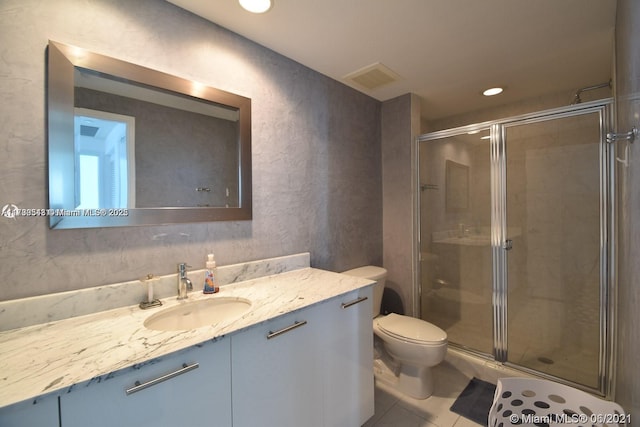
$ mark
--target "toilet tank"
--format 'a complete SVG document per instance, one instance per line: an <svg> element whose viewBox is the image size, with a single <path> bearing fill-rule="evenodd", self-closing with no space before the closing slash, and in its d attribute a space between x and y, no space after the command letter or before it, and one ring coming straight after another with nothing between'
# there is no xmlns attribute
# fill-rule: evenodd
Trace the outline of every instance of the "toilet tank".
<svg viewBox="0 0 640 427"><path fill-rule="evenodd" d="M364 278L376 281L376 283L373 287L373 303L372 307L373 309L372 318L374 318L380 314L381 303L384 290L385 282L387 275L387 270L381 267L373 266L365 266L345 271L343 274Z"/></svg>

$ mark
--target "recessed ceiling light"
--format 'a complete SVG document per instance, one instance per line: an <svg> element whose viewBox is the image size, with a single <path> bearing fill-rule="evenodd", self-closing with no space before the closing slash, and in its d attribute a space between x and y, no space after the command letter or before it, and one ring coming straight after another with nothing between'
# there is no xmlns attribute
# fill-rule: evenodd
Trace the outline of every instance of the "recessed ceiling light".
<svg viewBox="0 0 640 427"><path fill-rule="evenodd" d="M272 6L272 0L239 0L240 5L246 10L253 13L263 13L268 11Z"/></svg>
<svg viewBox="0 0 640 427"><path fill-rule="evenodd" d="M491 96L499 94L503 92L503 88L499 87L493 87L495 88L490 88L483 91L483 95L487 96Z"/></svg>

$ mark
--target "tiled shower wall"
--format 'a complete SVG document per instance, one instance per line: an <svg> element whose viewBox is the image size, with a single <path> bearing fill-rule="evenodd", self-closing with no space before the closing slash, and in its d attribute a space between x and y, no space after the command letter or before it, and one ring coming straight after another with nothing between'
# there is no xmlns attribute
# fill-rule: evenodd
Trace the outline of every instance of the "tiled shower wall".
<svg viewBox="0 0 640 427"><path fill-rule="evenodd" d="M220 265L310 251L312 266L339 271L362 265L382 263L382 206L379 102L233 33L161 0L50 0L8 0L0 3L0 90L0 160L0 207L10 203L22 208L47 208L47 174L45 49L49 40L62 42L217 87L252 99L253 220L141 227L70 230L49 230L46 218L0 218L0 301L136 279L151 273L161 275L175 272L177 262L187 262L196 269L204 267L206 253L214 252Z"/></svg>
<svg viewBox="0 0 640 427"><path fill-rule="evenodd" d="M619 163L618 170L620 179L619 194L621 205L619 220L619 248L618 307L617 318L619 326L616 400L630 412L633 425L640 425L640 378L638 372L638 356L640 352L640 265L640 195L640 185L640 141L636 141L629 149L629 168ZM640 128L640 3L635 0L618 0L616 26L616 96L617 132L622 133L629 131L633 126ZM625 144L618 144L619 158L625 158Z"/></svg>

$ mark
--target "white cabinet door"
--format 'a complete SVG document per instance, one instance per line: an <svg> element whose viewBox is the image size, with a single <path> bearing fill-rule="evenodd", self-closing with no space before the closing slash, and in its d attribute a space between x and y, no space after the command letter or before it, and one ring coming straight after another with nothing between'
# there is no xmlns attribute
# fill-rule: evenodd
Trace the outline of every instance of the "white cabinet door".
<svg viewBox="0 0 640 427"><path fill-rule="evenodd" d="M324 373L325 426L358 427L365 423L374 413L373 341L372 318L372 287L368 287L331 300L324 304L326 322L322 332L325 343L321 349L325 365L323 369Z"/></svg>
<svg viewBox="0 0 640 427"><path fill-rule="evenodd" d="M233 420L234 427L255 427L259 426L280 427L311 427L323 425L322 416L323 411L321 362L318 339L320 335L322 318L319 314L320 305L286 315L232 336Z"/></svg>
<svg viewBox="0 0 640 427"><path fill-rule="evenodd" d="M231 426L230 338L224 338L213 343L209 343L161 358L146 364L138 365L121 374L101 379L99 383L78 386L60 398L61 427L165 426L214 427Z"/></svg>
<svg viewBox="0 0 640 427"><path fill-rule="evenodd" d="M57 396L49 396L47 397L33 399L6 407L0 408L0 426L5 427L59 427L58 402Z"/></svg>

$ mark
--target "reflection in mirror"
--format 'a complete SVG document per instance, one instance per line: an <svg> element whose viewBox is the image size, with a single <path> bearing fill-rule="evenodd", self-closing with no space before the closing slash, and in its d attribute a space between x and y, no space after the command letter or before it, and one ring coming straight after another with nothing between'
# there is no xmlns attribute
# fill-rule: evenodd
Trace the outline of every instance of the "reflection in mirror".
<svg viewBox="0 0 640 427"><path fill-rule="evenodd" d="M250 167L251 123L249 99L156 71L50 41L48 50L49 140L49 184L50 208L65 214L51 216L51 228L75 228L241 219L251 219L251 174ZM91 214L100 209L107 209L107 215L96 217ZM108 209L123 209L110 216Z"/></svg>
<svg viewBox="0 0 640 427"><path fill-rule="evenodd" d="M75 108L74 131L75 148L74 152L76 209L117 208L136 208L135 193L135 117L127 116L80 108Z"/></svg>
<svg viewBox="0 0 640 427"><path fill-rule="evenodd" d="M469 166L458 163L451 160L446 160L446 164L445 169L446 175L445 179L446 193L445 207L447 212L463 212L469 209Z"/></svg>

